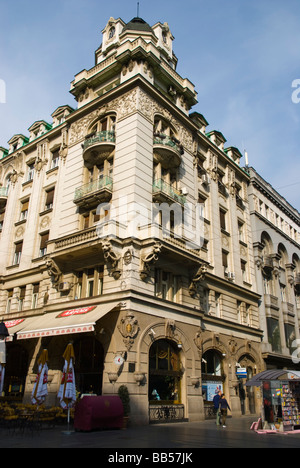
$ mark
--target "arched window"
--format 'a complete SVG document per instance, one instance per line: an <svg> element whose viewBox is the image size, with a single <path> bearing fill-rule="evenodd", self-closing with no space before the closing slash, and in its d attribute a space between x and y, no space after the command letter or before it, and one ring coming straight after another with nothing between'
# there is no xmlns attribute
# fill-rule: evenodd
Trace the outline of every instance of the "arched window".
<svg viewBox="0 0 300 468"><path fill-rule="evenodd" d="M111 114L100 119L94 124L93 125L91 129L90 134L94 134L98 132L110 132L114 134L115 134L115 129L116 119L115 115Z"/></svg>
<svg viewBox="0 0 300 468"><path fill-rule="evenodd" d="M158 402L162 402L172 404L181 403L181 381L182 373L180 357L180 351L175 343L168 340L158 340L151 346L149 354L149 401L153 403Z"/></svg>
<svg viewBox="0 0 300 468"><path fill-rule="evenodd" d="M222 360L221 356L217 351L213 350L209 350L203 355L202 362L202 374L221 377L222 375Z"/></svg>

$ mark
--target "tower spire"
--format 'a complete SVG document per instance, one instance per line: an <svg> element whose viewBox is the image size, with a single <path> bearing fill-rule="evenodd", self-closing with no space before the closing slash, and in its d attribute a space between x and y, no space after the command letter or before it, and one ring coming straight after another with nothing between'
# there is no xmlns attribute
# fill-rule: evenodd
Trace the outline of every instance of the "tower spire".
<svg viewBox="0 0 300 468"><path fill-rule="evenodd" d="M140 3L138 1L137 3L137 18L139 18L139 7Z"/></svg>

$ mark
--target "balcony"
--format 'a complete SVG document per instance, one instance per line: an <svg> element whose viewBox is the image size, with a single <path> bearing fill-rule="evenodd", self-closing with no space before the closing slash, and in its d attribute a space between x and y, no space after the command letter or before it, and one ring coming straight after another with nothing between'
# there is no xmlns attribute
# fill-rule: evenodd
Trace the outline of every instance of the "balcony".
<svg viewBox="0 0 300 468"><path fill-rule="evenodd" d="M88 136L82 146L83 150L83 159L90 164L95 165L100 163L107 155L106 153L113 150L115 147L115 132L111 131L101 131Z"/></svg>
<svg viewBox="0 0 300 468"><path fill-rule="evenodd" d="M164 202L171 203L175 202L184 205L186 201L186 197L180 193L180 191L174 188L163 180L159 179L154 181L153 186L153 198L155 202L163 203Z"/></svg>
<svg viewBox="0 0 300 468"><path fill-rule="evenodd" d="M0 209L4 208L7 202L8 194L9 187L0 187Z"/></svg>
<svg viewBox="0 0 300 468"><path fill-rule="evenodd" d="M170 168L177 167L181 164L182 156L184 152L183 148L179 141L173 137L160 133L155 133L154 136L153 145L155 152L156 157L158 162L160 162L165 169Z"/></svg>
<svg viewBox="0 0 300 468"><path fill-rule="evenodd" d="M98 204L106 202L110 200L112 195L113 183L112 179L106 176L102 178L84 185L80 187L75 190L74 203L78 206L86 208L86 209L97 206Z"/></svg>

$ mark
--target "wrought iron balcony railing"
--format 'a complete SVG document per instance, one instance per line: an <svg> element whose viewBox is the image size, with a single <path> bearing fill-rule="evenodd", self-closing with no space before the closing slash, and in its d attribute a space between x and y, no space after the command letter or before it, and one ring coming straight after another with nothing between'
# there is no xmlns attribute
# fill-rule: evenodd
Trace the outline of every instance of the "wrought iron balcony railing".
<svg viewBox="0 0 300 468"><path fill-rule="evenodd" d="M75 192L74 202L78 201L84 197L100 191L105 190L112 191L113 184L113 180L110 177L106 176L102 178L84 185L76 189Z"/></svg>
<svg viewBox="0 0 300 468"><path fill-rule="evenodd" d="M154 136L153 144L156 145L160 145L171 149L181 156L184 153L183 148L181 144L180 143L169 136L161 133L155 133Z"/></svg>
<svg viewBox="0 0 300 468"><path fill-rule="evenodd" d="M102 131L96 133L90 137L86 139L83 145L83 150L85 150L94 145L98 143L115 143L115 132L111 131Z"/></svg>
<svg viewBox="0 0 300 468"><path fill-rule="evenodd" d="M162 179L158 179L154 181L153 186L153 194L160 194L165 195L170 199L183 205L186 201L186 197L180 193L180 191L176 189L167 183Z"/></svg>

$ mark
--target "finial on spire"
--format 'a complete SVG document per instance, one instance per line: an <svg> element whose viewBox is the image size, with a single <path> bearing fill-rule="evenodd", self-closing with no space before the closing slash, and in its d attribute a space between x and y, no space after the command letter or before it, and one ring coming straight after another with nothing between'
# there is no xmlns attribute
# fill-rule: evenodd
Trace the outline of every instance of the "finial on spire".
<svg viewBox="0 0 300 468"><path fill-rule="evenodd" d="M138 1L137 3L137 18L139 18L139 5L140 5Z"/></svg>

